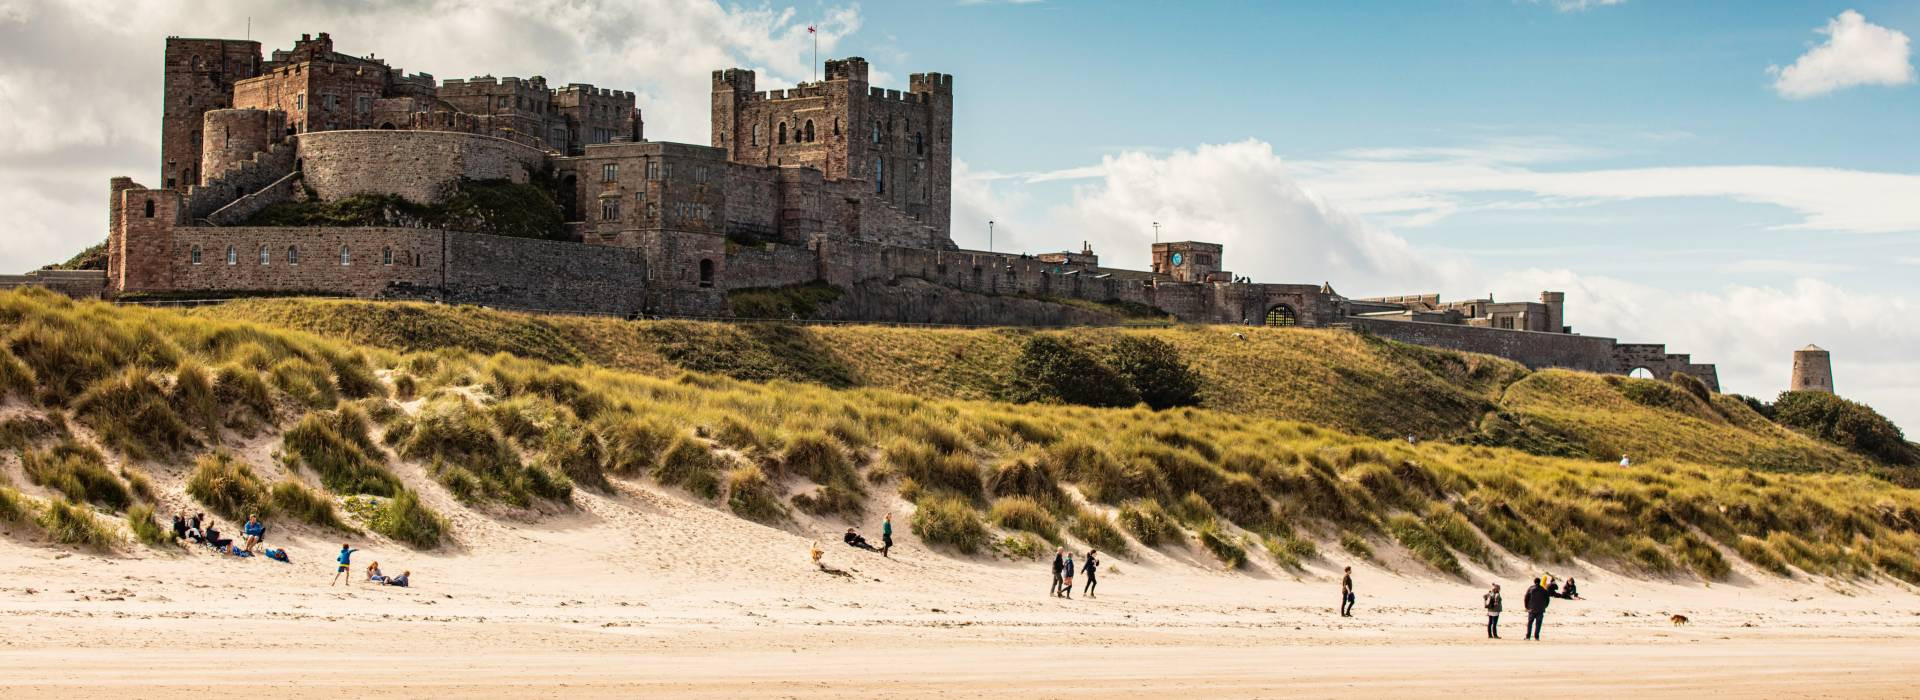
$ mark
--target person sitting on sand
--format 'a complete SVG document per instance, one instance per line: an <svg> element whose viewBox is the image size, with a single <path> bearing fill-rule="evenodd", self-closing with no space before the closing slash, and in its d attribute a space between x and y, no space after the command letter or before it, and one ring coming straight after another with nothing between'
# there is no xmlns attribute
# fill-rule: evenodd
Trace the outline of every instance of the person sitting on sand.
<svg viewBox="0 0 1920 700"><path fill-rule="evenodd" d="M857 533L855 529L850 527L843 537L843 541L850 546L870 551L881 551L871 545L862 536Z"/></svg>
<svg viewBox="0 0 1920 700"><path fill-rule="evenodd" d="M398 576L388 578L383 581L384 585L403 587L409 587L410 571L404 571Z"/></svg>
<svg viewBox="0 0 1920 700"><path fill-rule="evenodd" d="M386 581L387 579L380 571L378 561L370 563L366 570L366 580L377 583Z"/></svg>
<svg viewBox="0 0 1920 700"><path fill-rule="evenodd" d="M207 527L204 534L205 543L217 549L224 549L230 546L232 542L232 538L222 538L215 524L210 522Z"/></svg>
<svg viewBox="0 0 1920 700"><path fill-rule="evenodd" d="M1560 590L1559 598L1572 600L1585 600L1577 594L1576 582L1574 578L1570 576L1566 581L1565 585Z"/></svg>
<svg viewBox="0 0 1920 700"><path fill-rule="evenodd" d="M247 522L243 525L243 541L245 550L251 553L254 547L263 540L265 528L264 524L260 522L257 514L249 514Z"/></svg>
<svg viewBox="0 0 1920 700"><path fill-rule="evenodd" d="M1075 567L1072 553L1067 553L1064 558L1061 573L1061 596L1070 600L1073 586L1073 578Z"/></svg>
<svg viewBox="0 0 1920 700"><path fill-rule="evenodd" d="M173 540L187 539L188 529L185 517L180 514L174 514L172 522Z"/></svg>

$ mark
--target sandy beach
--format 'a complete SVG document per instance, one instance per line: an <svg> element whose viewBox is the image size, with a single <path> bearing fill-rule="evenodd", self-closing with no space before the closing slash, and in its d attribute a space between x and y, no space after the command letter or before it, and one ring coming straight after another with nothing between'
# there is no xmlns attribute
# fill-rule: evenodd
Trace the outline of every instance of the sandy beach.
<svg viewBox="0 0 1920 700"><path fill-rule="evenodd" d="M773 529L636 484L620 484L618 495L578 494L578 509L529 522L452 510L461 545L429 554L377 543L356 554L354 575L376 560L388 574L411 570L415 587L328 586L337 536L290 526L275 541L294 552L294 564L223 557L201 549L101 556L0 538L0 695L11 698L244 697L692 697L696 698L1407 697L1544 693L1553 697L1908 698L1920 677L1920 597L1894 583L1780 579L1738 567L1728 583L1634 579L1578 562L1552 571L1579 577L1585 601L1554 601L1543 642L1524 642L1519 599L1529 570L1513 561L1470 567L1465 580L1440 577L1409 561L1356 562L1357 616L1337 617L1338 568L1350 558L1330 546L1307 571L1280 571L1263 555L1245 572L1221 572L1201 551L1181 546L1108 557L1097 598L1056 599L1045 595L1046 564L929 552L901 525L891 560L838 543L839 524L806 520ZM1496 579L1507 590L1502 640L1486 640L1479 593ZM831 574L807 562L809 537L821 536ZM1669 623L1675 612L1692 618L1686 627Z"/></svg>

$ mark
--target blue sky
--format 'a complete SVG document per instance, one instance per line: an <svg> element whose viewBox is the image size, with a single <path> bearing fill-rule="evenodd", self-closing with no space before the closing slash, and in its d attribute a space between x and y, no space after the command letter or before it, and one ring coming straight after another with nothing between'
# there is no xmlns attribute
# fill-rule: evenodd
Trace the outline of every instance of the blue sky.
<svg viewBox="0 0 1920 700"><path fill-rule="evenodd" d="M787 87L813 75L809 23L821 27L821 57L867 56L882 87L904 88L907 74L934 70L956 75L954 236L965 247L985 247L985 220L997 220L997 248L1038 252L1092 243L1110 265L1144 266L1155 220L1170 238L1223 242L1229 268L1264 281L1327 282L1350 296L1421 291L1529 299L1545 288L1568 291L1568 322L1581 332L1658 343L1719 365L1725 389L1769 398L1784 387L1792 350L1811 342L1833 349L1840 393L1872 403L1907 426L1920 426L1920 210L1920 104L1910 37L1920 33L1920 2L1722 2L1662 0L1428 0L1421 2L822 2L722 4L707 0L279 0L105 4L52 0L0 0L0 167L0 203L15 225L0 235L0 272L60 259L103 237L105 179L124 174L150 180L157 160L158 60L165 35L243 37L285 49L299 33L331 31L340 49L438 76L518 75L636 90L651 139L708 142L709 71L733 65L757 69L762 89ZM47 86L86 86L49 97Z"/></svg>

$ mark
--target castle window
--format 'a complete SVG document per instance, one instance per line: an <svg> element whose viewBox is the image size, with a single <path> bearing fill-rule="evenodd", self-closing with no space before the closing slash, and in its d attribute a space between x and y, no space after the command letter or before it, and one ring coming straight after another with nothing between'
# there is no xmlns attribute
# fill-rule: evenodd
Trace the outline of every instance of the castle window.
<svg viewBox="0 0 1920 700"><path fill-rule="evenodd" d="M390 267L393 263L393 250L389 247L383 247L382 254L382 264Z"/></svg>
<svg viewBox="0 0 1920 700"><path fill-rule="evenodd" d="M715 265L711 259L702 259L699 264L699 286L704 287L709 287L713 286L714 271Z"/></svg>
<svg viewBox="0 0 1920 700"><path fill-rule="evenodd" d="M778 126L778 136L777 134L778 143L783 145L787 143L787 125L782 121Z"/></svg>
<svg viewBox="0 0 1920 700"><path fill-rule="evenodd" d="M350 251L348 246L343 245L340 250L340 265L347 266L351 264Z"/></svg>
<svg viewBox="0 0 1920 700"><path fill-rule="evenodd" d="M258 251L258 261L260 265L264 266L269 264L270 260L270 255L269 248L263 244Z"/></svg>
<svg viewBox="0 0 1920 700"><path fill-rule="evenodd" d="M196 265L202 264L202 254L199 246L192 246L190 253L190 260L191 264Z"/></svg>
<svg viewBox="0 0 1920 700"><path fill-rule="evenodd" d="M1298 325L1297 316L1294 310L1286 304L1280 304L1271 308L1267 313L1265 319L1265 325L1271 327L1292 327Z"/></svg>
<svg viewBox="0 0 1920 700"><path fill-rule="evenodd" d="M647 180L657 180L661 179L661 171L659 161L649 159L646 164Z"/></svg>
<svg viewBox="0 0 1920 700"><path fill-rule="evenodd" d="M658 215L658 205L653 203L647 203L645 211L645 215L647 219L655 219Z"/></svg>
<svg viewBox="0 0 1920 700"><path fill-rule="evenodd" d="M372 101L372 97L367 95L360 95L357 99L357 108L359 112L366 113L371 111Z"/></svg>
<svg viewBox="0 0 1920 700"><path fill-rule="evenodd" d="M612 183L617 181L618 171L618 163L609 163L603 165L603 182L608 183Z"/></svg>
<svg viewBox="0 0 1920 700"><path fill-rule="evenodd" d="M1515 321L1513 316L1500 316L1496 320L1496 328L1511 330L1515 328Z"/></svg>
<svg viewBox="0 0 1920 700"><path fill-rule="evenodd" d="M619 200L613 197L609 197L601 200L601 219L604 221L613 221L619 219Z"/></svg>
<svg viewBox="0 0 1920 700"><path fill-rule="evenodd" d="M841 123L840 119L836 117L834 121L833 128L833 136L841 136Z"/></svg>
<svg viewBox="0 0 1920 700"><path fill-rule="evenodd" d="M150 199L145 201L144 208L144 214L146 218L154 218L156 211L156 205L154 200Z"/></svg>
<svg viewBox="0 0 1920 700"><path fill-rule="evenodd" d="M884 160L880 158L876 157L874 178L875 186L875 193L880 194L885 192L885 173Z"/></svg>
<svg viewBox="0 0 1920 700"><path fill-rule="evenodd" d="M237 265L237 253L236 248L230 245L226 251L226 263L231 266L233 265Z"/></svg>
<svg viewBox="0 0 1920 700"><path fill-rule="evenodd" d="M296 110L305 110L305 97L304 92L296 94L295 104Z"/></svg>
<svg viewBox="0 0 1920 700"><path fill-rule="evenodd" d="M289 246L286 256L287 264L292 265L299 265L299 252L297 246Z"/></svg>
<svg viewBox="0 0 1920 700"><path fill-rule="evenodd" d="M806 120L804 127L804 140L807 142L813 142L815 139L815 134L814 125L812 120Z"/></svg>
<svg viewBox="0 0 1920 700"><path fill-rule="evenodd" d="M880 143L881 125L880 121L876 120L873 122L871 138L872 143Z"/></svg>
<svg viewBox="0 0 1920 700"><path fill-rule="evenodd" d="M751 131L751 138L750 145L756 146L760 145L760 124L753 124Z"/></svg>
<svg viewBox="0 0 1920 700"><path fill-rule="evenodd" d="M915 132L914 137L914 145L916 155L924 154L924 138L922 132Z"/></svg>

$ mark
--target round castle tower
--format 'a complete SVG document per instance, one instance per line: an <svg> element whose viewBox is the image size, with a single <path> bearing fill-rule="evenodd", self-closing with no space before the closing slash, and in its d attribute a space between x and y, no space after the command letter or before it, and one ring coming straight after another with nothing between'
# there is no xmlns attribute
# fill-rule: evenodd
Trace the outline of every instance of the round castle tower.
<svg viewBox="0 0 1920 700"><path fill-rule="evenodd" d="M1830 352L1811 344L1794 353L1789 391L1812 391L1826 393L1833 393L1833 385Z"/></svg>
<svg viewBox="0 0 1920 700"><path fill-rule="evenodd" d="M190 184L204 185L215 180L230 170L249 162L255 154L266 150L281 138L285 122L285 113L277 110L244 108L211 110L205 113L199 182Z"/></svg>

